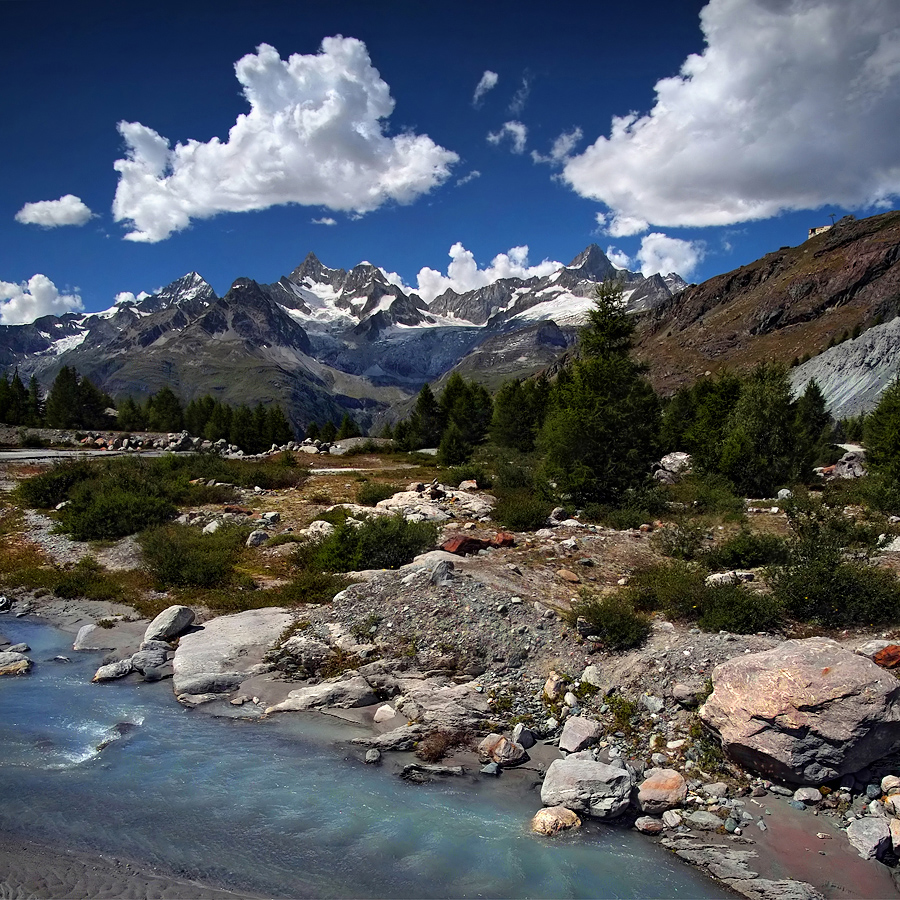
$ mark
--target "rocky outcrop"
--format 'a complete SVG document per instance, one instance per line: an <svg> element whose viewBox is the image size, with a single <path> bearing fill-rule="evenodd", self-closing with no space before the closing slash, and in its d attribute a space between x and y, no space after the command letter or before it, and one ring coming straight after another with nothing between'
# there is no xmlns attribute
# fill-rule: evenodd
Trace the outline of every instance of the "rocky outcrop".
<svg viewBox="0 0 900 900"><path fill-rule="evenodd" d="M618 768L590 759L579 758L573 755L563 759L554 760L549 767L541 789L541 802L546 806L563 806L574 811L598 818L611 819L623 813L628 807L633 784L631 775L625 768Z"/></svg>
<svg viewBox="0 0 900 900"><path fill-rule="evenodd" d="M712 674L714 691L700 711L703 721L719 733L724 750L739 763L770 777L797 783L815 785L857 771L900 746L900 681L871 661L841 648L836 642L825 638L786 641L769 651L737 657L716 667Z"/></svg>
<svg viewBox="0 0 900 900"><path fill-rule="evenodd" d="M293 621L293 615L284 609L267 608L218 617L205 623L200 629L182 636L173 661L175 695L230 691L248 677L263 670L262 657Z"/></svg>

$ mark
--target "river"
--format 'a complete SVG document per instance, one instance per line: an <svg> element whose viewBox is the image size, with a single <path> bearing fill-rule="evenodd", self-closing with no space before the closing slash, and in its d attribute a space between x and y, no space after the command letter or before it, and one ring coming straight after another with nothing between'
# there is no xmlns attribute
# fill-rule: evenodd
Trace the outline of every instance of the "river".
<svg viewBox="0 0 900 900"><path fill-rule="evenodd" d="M346 745L347 728L319 714L285 715L261 722L216 718L180 707L172 696L171 682L89 684L100 657L71 651L71 636L36 620L0 617L0 629L11 642L28 642L35 665L30 676L0 679L0 829L50 845L134 859L189 878L271 897L665 897L714 898L727 893L642 836L625 828L589 822L582 831L547 840L530 834L527 823L540 804L538 796L505 789L500 780L410 785L398 779L391 766L364 766L359 750ZM96 745L113 736L118 738L98 753ZM51 661L58 653L69 657L70 663Z"/></svg>

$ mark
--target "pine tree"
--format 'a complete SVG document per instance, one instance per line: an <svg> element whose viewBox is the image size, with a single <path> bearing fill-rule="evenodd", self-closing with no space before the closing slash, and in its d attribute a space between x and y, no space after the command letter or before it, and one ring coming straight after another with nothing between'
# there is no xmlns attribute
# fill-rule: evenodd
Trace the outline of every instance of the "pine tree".
<svg viewBox="0 0 900 900"><path fill-rule="evenodd" d="M802 460L801 468L807 470L824 457L829 444L832 428L832 419L826 409L825 399L816 380L812 379L808 382L803 394L795 402L795 430Z"/></svg>
<svg viewBox="0 0 900 900"><path fill-rule="evenodd" d="M56 377L48 395L46 403L46 421L48 427L65 429L88 426L83 426L80 420L80 405L78 376L75 369L64 365L60 370Z"/></svg>
<svg viewBox="0 0 900 900"><path fill-rule="evenodd" d="M147 402L148 429L157 432L179 432L183 430L184 424L183 410L179 400L169 386L164 386L156 394L151 396Z"/></svg>
<svg viewBox="0 0 900 900"><path fill-rule="evenodd" d="M626 489L636 486L647 476L651 462L658 454L659 401L644 374L644 367L630 358L632 324L621 308L621 284L605 284L598 287L594 309L580 338L581 358L571 365L565 378L558 380L551 393L550 405L537 443L544 454L544 474L575 502L615 502Z"/></svg>
<svg viewBox="0 0 900 900"><path fill-rule="evenodd" d="M143 411L130 395L119 403L118 408L117 421L119 429L125 431L142 431L146 429L146 419Z"/></svg>
<svg viewBox="0 0 900 900"><path fill-rule="evenodd" d="M44 400L39 387L36 377L32 374L29 383L27 403L26 420L25 424L31 427L39 427L43 424L44 418Z"/></svg>
<svg viewBox="0 0 900 900"><path fill-rule="evenodd" d="M441 463L452 466L462 464L468 459L472 451L472 446L466 439L462 431L455 422L451 422L445 429L440 442L438 456Z"/></svg>
<svg viewBox="0 0 900 900"><path fill-rule="evenodd" d="M444 425L440 408L429 385L425 383L419 393L414 410L409 420L411 449L419 449L425 447L435 447L439 444Z"/></svg>
<svg viewBox="0 0 900 900"><path fill-rule="evenodd" d="M269 428L269 422L266 409L260 401L253 410L253 422L254 436L252 442L253 449L249 452L258 453L269 450L273 442L271 436Z"/></svg>
<svg viewBox="0 0 900 900"><path fill-rule="evenodd" d="M246 405L240 405L232 410L228 441L238 447L246 453L256 453L259 442L257 438L256 426L253 413Z"/></svg>
<svg viewBox="0 0 900 900"><path fill-rule="evenodd" d="M337 430L333 422L327 421L320 429L319 438L322 442L329 443L333 442L335 439Z"/></svg>
<svg viewBox="0 0 900 900"><path fill-rule="evenodd" d="M184 411L184 428L193 436L202 437L216 402L209 394L200 398L190 401Z"/></svg>
<svg viewBox="0 0 900 900"><path fill-rule="evenodd" d="M204 437L208 440L215 442L223 439L228 440L231 426L232 411L230 407L216 400L204 430Z"/></svg>
<svg viewBox="0 0 900 900"><path fill-rule="evenodd" d="M318 424L313 420L308 426L305 433L305 437L311 440L315 440L319 439L320 431Z"/></svg>
<svg viewBox="0 0 900 900"><path fill-rule="evenodd" d="M360 436L360 430L356 423L346 412L336 435L337 441Z"/></svg>
<svg viewBox="0 0 900 900"><path fill-rule="evenodd" d="M276 405L269 408L267 412L267 426L269 438L272 444L282 446L295 440L294 432L281 406Z"/></svg>
<svg viewBox="0 0 900 900"><path fill-rule="evenodd" d="M867 464L874 473L881 475L893 486L900 485L900 378L896 378L883 392L875 409L864 418L864 436L867 452Z"/></svg>

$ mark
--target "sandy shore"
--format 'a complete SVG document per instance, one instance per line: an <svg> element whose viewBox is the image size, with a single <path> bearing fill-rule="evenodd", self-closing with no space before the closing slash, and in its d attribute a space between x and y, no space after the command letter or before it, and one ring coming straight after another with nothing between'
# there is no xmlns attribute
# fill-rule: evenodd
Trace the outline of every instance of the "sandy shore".
<svg viewBox="0 0 900 900"><path fill-rule="evenodd" d="M71 900L75 898L120 898L124 900L232 900L241 897L251 898L258 895L231 891L168 875L142 865L111 857L57 849L7 833L0 833L0 898L7 900L24 900L29 897L44 900Z"/></svg>

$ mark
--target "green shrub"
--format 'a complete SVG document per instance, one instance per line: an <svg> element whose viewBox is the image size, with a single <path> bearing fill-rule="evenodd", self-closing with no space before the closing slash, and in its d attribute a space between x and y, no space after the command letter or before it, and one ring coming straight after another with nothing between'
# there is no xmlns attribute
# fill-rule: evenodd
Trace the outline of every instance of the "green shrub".
<svg viewBox="0 0 900 900"><path fill-rule="evenodd" d="M667 512L667 497L656 484L649 483L636 488L625 490L616 504L587 503L583 510L583 515L587 520L600 523L618 530L635 529L646 523L652 522Z"/></svg>
<svg viewBox="0 0 900 900"><path fill-rule="evenodd" d="M356 493L356 499L359 504L373 507L382 500L388 499L401 490L399 486L383 483L366 481L359 486Z"/></svg>
<svg viewBox="0 0 900 900"><path fill-rule="evenodd" d="M342 456L349 457L364 455L368 455L378 453L386 454L392 452L392 446L381 446L375 443L373 440L369 439L360 444L349 447Z"/></svg>
<svg viewBox="0 0 900 900"><path fill-rule="evenodd" d="M466 464L455 466L447 470L442 480L448 485L458 487L461 482L469 480L475 480L479 489L488 489L493 486L493 482L489 474L483 466L475 463L466 463Z"/></svg>
<svg viewBox="0 0 900 900"><path fill-rule="evenodd" d="M370 517L359 526L355 526L345 521L337 525L335 532L327 538L306 551L309 568L320 571L341 572L369 569L394 569L411 561L416 555L434 546L438 530L432 523L414 523L406 521L402 515Z"/></svg>
<svg viewBox="0 0 900 900"><path fill-rule="evenodd" d="M633 732L636 719L639 713L639 707L637 702L618 694L612 694L606 698L606 702L609 707L613 717L613 724L615 729L629 735Z"/></svg>
<svg viewBox="0 0 900 900"><path fill-rule="evenodd" d="M701 606L701 613L697 620L698 626L706 631L714 632L722 630L740 634L748 634L776 629L780 625L782 614L782 605L779 599L771 594L751 592L739 584L708 585Z"/></svg>
<svg viewBox="0 0 900 900"><path fill-rule="evenodd" d="M120 538L167 521L174 517L177 511L175 505L165 497L141 491L139 487L123 485L108 481L100 482L83 482L73 489L70 502L60 513L60 528L77 540L107 540Z"/></svg>
<svg viewBox="0 0 900 900"><path fill-rule="evenodd" d="M494 521L514 531L533 531L546 526L549 515L552 510L552 503L535 494L532 490L521 488L501 491L492 515Z"/></svg>
<svg viewBox="0 0 900 900"><path fill-rule="evenodd" d="M108 575L99 563L93 557L84 557L73 568L62 573L52 588L53 594L58 597L70 599L75 598L110 601L119 599L122 593L120 585Z"/></svg>
<svg viewBox="0 0 900 900"><path fill-rule="evenodd" d="M68 499L69 492L73 486L94 476L95 470L91 463L83 461L57 463L49 470L22 481L16 490L17 497L23 505L35 508L51 508Z"/></svg>
<svg viewBox="0 0 900 900"><path fill-rule="evenodd" d="M712 570L747 568L784 563L788 557L788 549L786 541L777 535L756 533L742 528L738 533L703 554L702 560Z"/></svg>
<svg viewBox="0 0 900 900"><path fill-rule="evenodd" d="M671 500L680 503L689 508L695 513L721 516L728 520L739 520L744 517L745 509L744 499L736 495L730 482L725 477L715 474L701 474L695 473L685 477L675 485L668 486L666 490Z"/></svg>
<svg viewBox="0 0 900 900"><path fill-rule="evenodd" d="M247 529L227 526L221 528L213 534L205 534L196 527L173 524L146 530L139 539L144 555L145 565L161 588L178 587L212 588L230 584L235 578L234 566L247 535Z"/></svg>
<svg viewBox="0 0 900 900"><path fill-rule="evenodd" d="M857 562L841 562L836 565L826 560L807 560L798 564L786 566L773 573L771 580L773 594L789 613L798 620L812 622L827 628L865 627L896 623L900 618L900 584L891 572Z"/></svg>
<svg viewBox="0 0 900 900"><path fill-rule="evenodd" d="M636 611L631 601L621 593L616 593L602 596L587 597L572 607L574 615L585 618L591 629L591 634L598 635L608 650L627 650L641 645L651 633L650 617Z"/></svg>
<svg viewBox="0 0 900 900"><path fill-rule="evenodd" d="M666 524L655 531L651 537L651 544L662 554L676 559L687 560L695 559L700 553L707 530L698 522L682 517L677 520Z"/></svg>
<svg viewBox="0 0 900 900"><path fill-rule="evenodd" d="M681 560L653 565L637 570L632 574L624 591L637 610L647 612L658 611L678 619L695 620L701 615L703 602L707 589L705 582L706 570Z"/></svg>

